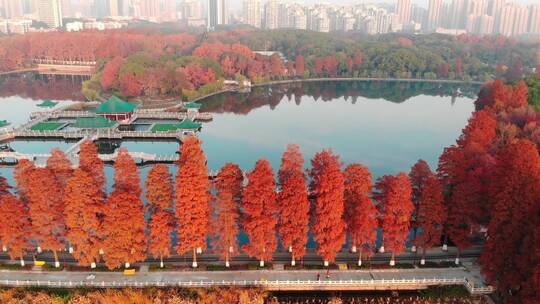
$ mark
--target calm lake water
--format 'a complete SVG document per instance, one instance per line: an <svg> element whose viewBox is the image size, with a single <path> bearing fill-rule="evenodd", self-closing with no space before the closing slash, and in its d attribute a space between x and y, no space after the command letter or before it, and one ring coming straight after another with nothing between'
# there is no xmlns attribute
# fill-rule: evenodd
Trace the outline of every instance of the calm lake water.
<svg viewBox="0 0 540 304"><path fill-rule="evenodd" d="M277 171L281 156L288 143L298 144L304 153L307 168L310 160L317 151L330 148L341 157L345 165L355 162L359 162L369 167L375 177L407 170L419 159L425 159L435 170L438 158L444 147L454 143L474 109L473 100L479 86L417 82L400 82L359 81L355 82L323 82L283 85L254 88L250 94L226 93L204 100L202 110L213 113L214 121L204 124L200 134L210 169L217 170L227 162L237 163L245 170L250 170L258 159L267 158ZM58 95L59 107L79 99L76 83L71 89L62 81L60 94L54 92L56 82L37 79L35 85L18 86L21 91L17 94L14 90L12 82L0 82L0 120L6 119L16 126L28 121L30 112L43 110L36 106L42 99ZM120 144L132 151L162 154L171 154L178 150L178 144L174 142L130 142ZM54 141L25 141L9 143L14 150L26 153L45 153L55 147L66 149L71 144ZM0 173L11 179L11 168L0 168ZM36 94L36 85L41 91Z"/></svg>

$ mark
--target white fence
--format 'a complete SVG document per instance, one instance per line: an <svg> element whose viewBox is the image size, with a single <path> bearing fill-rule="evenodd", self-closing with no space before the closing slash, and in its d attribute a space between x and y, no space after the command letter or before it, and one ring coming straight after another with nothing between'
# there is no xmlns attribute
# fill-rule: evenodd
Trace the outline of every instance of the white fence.
<svg viewBox="0 0 540 304"><path fill-rule="evenodd" d="M476 288L465 278L450 278L416 279L412 279L351 280L334 280L326 281L304 280L254 280L190 281L136 281L132 280L116 281L51 281L29 280L0 280L0 285L15 287L41 287L64 288L94 287L103 288L117 288L170 287L203 288L218 286L257 287L273 290L292 290L301 288L306 289L355 289L372 289L376 290L385 289L398 289L401 287L421 288L429 286L442 285L463 285L468 289L471 294L487 294L493 292L492 286L486 287Z"/></svg>

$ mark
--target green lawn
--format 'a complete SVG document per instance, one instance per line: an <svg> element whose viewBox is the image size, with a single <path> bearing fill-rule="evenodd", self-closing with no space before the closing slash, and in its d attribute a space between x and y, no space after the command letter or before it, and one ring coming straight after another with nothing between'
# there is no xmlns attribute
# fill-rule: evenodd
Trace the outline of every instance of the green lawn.
<svg viewBox="0 0 540 304"><path fill-rule="evenodd" d="M36 131L51 131L56 130L62 126L64 125L64 123L54 122L41 122L31 127L31 130Z"/></svg>

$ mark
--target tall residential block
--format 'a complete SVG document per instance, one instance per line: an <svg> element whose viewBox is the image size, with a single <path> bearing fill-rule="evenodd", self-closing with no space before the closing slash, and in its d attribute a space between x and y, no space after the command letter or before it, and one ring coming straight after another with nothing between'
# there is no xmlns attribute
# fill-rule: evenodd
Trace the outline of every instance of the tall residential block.
<svg viewBox="0 0 540 304"><path fill-rule="evenodd" d="M59 0L38 0L38 4L37 8L38 10L39 20L45 23L52 28L57 28L63 25L62 21L63 15L62 16L61 1Z"/></svg>

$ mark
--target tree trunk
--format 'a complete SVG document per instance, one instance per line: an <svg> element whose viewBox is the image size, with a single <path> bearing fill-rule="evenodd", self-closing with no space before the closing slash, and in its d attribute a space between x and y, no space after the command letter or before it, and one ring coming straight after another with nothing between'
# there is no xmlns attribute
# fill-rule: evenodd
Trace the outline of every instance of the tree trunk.
<svg viewBox="0 0 540 304"><path fill-rule="evenodd" d="M456 246L457 250L457 256L456 254L455 264L458 265L459 265L460 261L460 255L461 251L460 253L461 249L460 248Z"/></svg>
<svg viewBox="0 0 540 304"><path fill-rule="evenodd" d="M164 268L163 255L160 254L160 268Z"/></svg>
<svg viewBox="0 0 540 304"><path fill-rule="evenodd" d="M60 266L60 264L58 259L58 255L56 250L53 250L53 252L55 263L55 268L59 268Z"/></svg>
<svg viewBox="0 0 540 304"><path fill-rule="evenodd" d="M447 251L447 242L448 238L446 233L444 237L444 240L442 248L443 251Z"/></svg>
<svg viewBox="0 0 540 304"><path fill-rule="evenodd" d="M362 248L360 247L359 253L358 266L361 266L362 264Z"/></svg>
<svg viewBox="0 0 540 304"><path fill-rule="evenodd" d="M423 247L422 250L423 248L422 257L420 263L421 265L425 265L425 263L426 249L424 245Z"/></svg>
<svg viewBox="0 0 540 304"><path fill-rule="evenodd" d="M395 266L395 254L396 253L392 252L390 263L390 266Z"/></svg>
<svg viewBox="0 0 540 304"><path fill-rule="evenodd" d="M196 254L196 250L194 247L193 252L193 261L192 266L193 268L197 268L198 267Z"/></svg>
<svg viewBox="0 0 540 304"><path fill-rule="evenodd" d="M291 251L291 266L292 266L294 267L296 263L295 260L294 252Z"/></svg>

